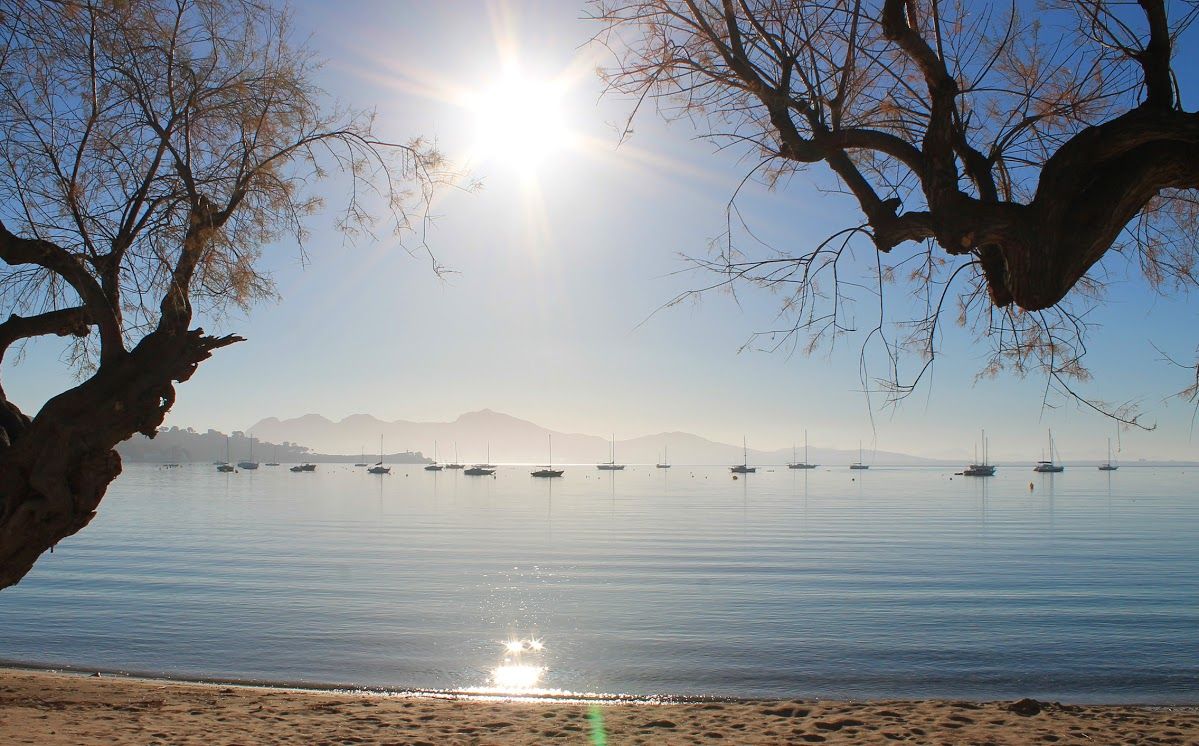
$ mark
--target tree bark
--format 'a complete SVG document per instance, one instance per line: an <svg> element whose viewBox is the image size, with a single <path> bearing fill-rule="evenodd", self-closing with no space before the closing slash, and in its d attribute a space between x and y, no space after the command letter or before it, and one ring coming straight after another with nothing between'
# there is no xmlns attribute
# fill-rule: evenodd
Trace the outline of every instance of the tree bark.
<svg viewBox="0 0 1199 746"><path fill-rule="evenodd" d="M121 473L121 460L113 447L139 432L152 438L174 400L174 383L186 381L213 350L242 340L237 336L210 337L198 329L180 333L162 328L144 338L129 354L104 364L89 380L51 399L7 448L0 448L0 589L17 583L31 568L41 554L88 524L112 480Z"/></svg>

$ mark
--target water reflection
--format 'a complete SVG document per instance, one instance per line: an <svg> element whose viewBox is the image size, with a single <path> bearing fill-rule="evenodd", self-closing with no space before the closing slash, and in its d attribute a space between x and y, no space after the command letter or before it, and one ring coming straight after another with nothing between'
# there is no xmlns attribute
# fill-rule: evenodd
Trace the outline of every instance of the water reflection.
<svg viewBox="0 0 1199 746"><path fill-rule="evenodd" d="M545 693L549 690L538 688L547 668L543 664L544 643L540 640L532 637L526 640L514 639L501 643L505 653L502 663L491 671L491 685L481 690L499 693L526 694Z"/></svg>

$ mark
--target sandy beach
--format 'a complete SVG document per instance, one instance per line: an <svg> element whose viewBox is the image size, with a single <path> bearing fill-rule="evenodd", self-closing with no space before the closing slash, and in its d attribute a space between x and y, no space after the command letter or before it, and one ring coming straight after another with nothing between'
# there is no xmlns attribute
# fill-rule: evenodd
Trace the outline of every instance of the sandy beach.
<svg viewBox="0 0 1199 746"><path fill-rule="evenodd" d="M1031 702L882 701L876 702L786 701L691 702L672 704L490 701L206 684L8 669L0 670L0 744L395 744L439 746L501 744L768 744L904 742L926 744L1199 744L1199 707L1083 706Z"/></svg>

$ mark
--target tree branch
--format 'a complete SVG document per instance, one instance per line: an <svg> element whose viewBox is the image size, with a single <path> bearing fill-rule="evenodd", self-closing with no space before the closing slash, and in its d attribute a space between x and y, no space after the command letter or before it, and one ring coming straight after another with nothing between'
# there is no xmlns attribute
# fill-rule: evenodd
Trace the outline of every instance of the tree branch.
<svg viewBox="0 0 1199 746"><path fill-rule="evenodd" d="M1150 36L1148 44L1135 56L1144 72L1147 95L1143 105L1152 108L1165 109L1173 108L1175 102L1174 89L1171 68L1171 41L1166 9L1163 0L1137 0L1145 13L1149 24Z"/></svg>
<svg viewBox="0 0 1199 746"><path fill-rule="evenodd" d="M59 275L73 287L88 310L89 315L99 329L101 340L101 364L118 358L125 352L119 323L108 299L97 282L86 270L81 261L64 249L48 241L22 238L11 233L0 220L0 258L10 265L33 264L49 270Z"/></svg>

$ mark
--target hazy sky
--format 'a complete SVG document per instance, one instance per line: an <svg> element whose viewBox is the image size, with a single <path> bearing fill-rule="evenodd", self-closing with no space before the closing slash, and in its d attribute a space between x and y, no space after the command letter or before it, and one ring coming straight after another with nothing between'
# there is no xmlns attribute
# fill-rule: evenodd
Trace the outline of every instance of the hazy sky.
<svg viewBox="0 0 1199 746"><path fill-rule="evenodd" d="M987 349L950 323L931 379L895 411L875 407L873 425L858 370L860 338L849 337L811 357L740 350L752 332L772 327L780 299L758 290L653 312L674 296L712 278L683 273L679 253L701 254L724 227L725 204L750 164L695 137L688 123L664 124L647 111L636 121L633 139L617 148L617 126L630 109L627 101L600 98L601 84L594 72L604 53L586 40L599 29L574 2L311 2L297 4L297 27L328 60L320 84L343 102L377 109L381 134L399 140L421 133L436 138L449 157L466 161L485 186L477 193L443 192L428 241L438 260L456 273L435 278L427 258L412 256L391 240L344 242L325 218L314 220L306 267L294 246L272 246L267 259L283 299L208 330L235 331L250 341L218 352L181 391L167 424L240 430L265 416L373 414L385 419L447 420L485 406L557 429L628 437L679 429L733 443L745 434L756 448L788 447L808 427L813 444L835 447L869 446L930 456L970 454L979 427L987 427L994 458L1037 458L1049 425L1064 457L1101 457L1113 424L1056 396L1043 408L1044 378L974 381ZM1197 302L1153 297L1122 258L1103 264L1113 283L1108 304L1088 317L1096 325L1087 359L1096 377L1080 389L1105 401L1139 400L1158 430L1122 433L1124 458L1199 458L1189 404L1164 399L1187 384L1186 373L1163 363L1151 343L1185 360L1195 354ZM782 247L800 247L861 219L852 202L812 187L825 176L819 168L773 193L754 183L742 195L741 207L757 232ZM28 412L69 382L57 339L32 345L21 365L5 364L5 388ZM501 120L489 100L497 87L560 123L534 130ZM1188 109L1199 96L1199 58L1192 52L1177 63ZM544 88L512 88L512 80L548 81L562 100L547 105ZM500 136L480 137L480 119L488 116Z"/></svg>

